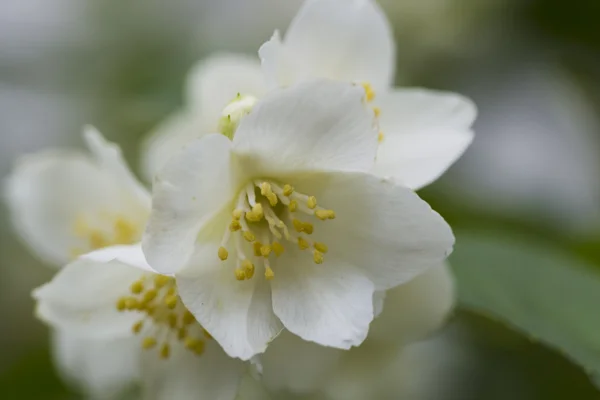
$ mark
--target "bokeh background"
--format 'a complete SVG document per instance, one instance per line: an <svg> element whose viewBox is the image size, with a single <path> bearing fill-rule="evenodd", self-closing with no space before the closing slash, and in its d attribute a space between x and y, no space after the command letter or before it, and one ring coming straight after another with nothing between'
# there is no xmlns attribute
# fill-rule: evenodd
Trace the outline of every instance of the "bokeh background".
<svg viewBox="0 0 600 400"><path fill-rule="evenodd" d="M397 84L457 91L473 98L480 109L475 141L463 158L439 181L421 193L455 228L458 243L451 261L458 280L460 306L425 356L432 360L432 375L420 377L432 390L413 399L600 399L600 395L586 371L592 373L600 355L600 286L593 286L600 269L600 1L589 0L380 0L394 26L398 47ZM87 122L95 125L110 139L119 143L132 167L137 168L140 138L181 104L184 76L194 62L216 50L254 53L276 28L284 30L300 5L301 0L128 0L117 2L102 0L0 0L0 179L7 175L18 155L52 146L81 147L80 127ZM12 233L6 209L0 205L0 399L77 399L82 397L65 387L52 367L47 329L34 318L30 290L51 278L53 271L40 260L34 259ZM555 338L559 346L546 342L545 337Z"/></svg>

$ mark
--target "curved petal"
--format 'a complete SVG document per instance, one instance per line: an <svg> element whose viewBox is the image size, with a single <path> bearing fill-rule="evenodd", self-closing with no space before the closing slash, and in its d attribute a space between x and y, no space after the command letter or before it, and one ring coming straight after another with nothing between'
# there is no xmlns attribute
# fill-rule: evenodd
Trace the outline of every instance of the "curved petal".
<svg viewBox="0 0 600 400"><path fill-rule="evenodd" d="M36 254L45 261L61 266L65 264L75 256L96 248L120 241L140 241L141 229L147 217L148 205L141 199L139 191L132 186L124 187L123 180L115 176L115 171L121 167L108 167L109 162L99 164L83 154L76 152L48 150L20 158L12 173L6 180L4 190L13 224L20 235ZM121 227L121 232L115 229Z"/></svg>
<svg viewBox="0 0 600 400"><path fill-rule="evenodd" d="M146 271L115 260L108 262L98 262L83 258L79 258L58 272L50 282L34 290L32 294L37 301L37 313L38 317L57 329L65 330L92 338L107 338L126 337L131 335L131 327L140 317L136 312L119 312L116 307L119 298L129 293L130 285L144 275Z"/></svg>
<svg viewBox="0 0 600 400"><path fill-rule="evenodd" d="M170 160L162 171L157 174L153 187L152 212L143 239L143 248L146 258L153 269L166 274L174 273L183 267L194 251L194 247L200 228L208 218L232 201L236 184L230 170L230 151L231 143L224 135L212 134L188 143L185 149Z"/></svg>
<svg viewBox="0 0 600 400"><path fill-rule="evenodd" d="M380 119L380 127L385 136L379 147L374 172L381 176L392 176L413 189L418 189L434 181L448 169L463 153L472 142L474 134L471 128L477 113L476 108L472 101L460 95L417 89L402 89L385 94L378 101L381 110Z"/></svg>
<svg viewBox="0 0 600 400"><path fill-rule="evenodd" d="M269 286L265 280L257 278L244 281L237 281L234 276L235 264L232 257L223 262L217 258L219 244L208 244L201 247L191 260L188 266L177 275L178 290L182 301L199 322L214 338L230 356L248 360L257 354L264 352L269 342L281 332L282 326L273 313Z"/></svg>
<svg viewBox="0 0 600 400"><path fill-rule="evenodd" d="M351 82L368 82L377 90L385 90L392 84L395 62L395 45L390 25L382 11L375 1L369 0L307 0L290 25L284 37L284 45L293 56L296 71L300 79L311 77L320 77Z"/></svg>
<svg viewBox="0 0 600 400"><path fill-rule="evenodd" d="M365 95L362 87L345 83L323 80L312 80L290 88L273 91L257 104L251 113L241 121L233 141L233 150L247 165L257 175L275 176L293 171L340 170L366 171L371 169L374 163L377 145L377 131L375 127L373 113L368 109L363 101Z"/></svg>
<svg viewBox="0 0 600 400"><path fill-rule="evenodd" d="M334 211L336 215L334 220L322 222L314 218L315 229L311 239L325 243L329 249L322 268L327 269L329 259L336 262L340 260L361 269L375 284L377 290L385 290L408 281L431 267L439 265L451 253L454 239L451 229L445 221L412 191L391 181L368 174L358 173L320 173L289 180L299 192L316 195L319 204Z"/></svg>
<svg viewBox="0 0 600 400"><path fill-rule="evenodd" d="M82 255L81 258L100 263L106 263L115 260L128 265L133 266L142 270L154 273L156 273L147 263L140 243L133 245L120 245L108 247L101 249Z"/></svg>
<svg viewBox="0 0 600 400"><path fill-rule="evenodd" d="M228 357L216 343L208 343L203 354L199 356L187 350L182 345L174 346L171 356L168 360L160 360L154 352L144 352L142 391L144 399L153 400L168 400L172 399L183 400L209 399L213 400L234 400L238 392L238 388L244 371L244 364L238 360Z"/></svg>
<svg viewBox="0 0 600 400"><path fill-rule="evenodd" d="M318 390L329 378L334 371L343 353L337 349L321 346L311 342L304 341L294 334L284 331L269 346L266 352L260 356L263 368L262 379L265 386L271 391L287 390L296 393L310 393Z"/></svg>
<svg viewBox="0 0 600 400"><path fill-rule="evenodd" d="M140 355L141 347L137 338L123 338L108 340L83 338L66 331L52 331L52 353L55 364L62 378L94 399L106 399L119 398L119 395L137 383L140 377Z"/></svg>
<svg viewBox="0 0 600 400"><path fill-rule="evenodd" d="M174 114L168 117L155 128L144 140L141 147L141 171L143 176L147 181L151 182L158 171L160 171L171 157L183 149L188 142L201 137L205 135L217 131L212 126L216 121L210 121L206 118L191 111L182 111Z"/></svg>
<svg viewBox="0 0 600 400"><path fill-rule="evenodd" d="M409 343L423 339L428 335L443 325L452 309L455 301L455 291L453 278L448 265L442 264L427 271L406 283L387 291L383 312L371 324L369 339L382 344L398 345L400 343Z"/></svg>
<svg viewBox="0 0 600 400"><path fill-rule="evenodd" d="M344 349L360 345L367 336L369 325L374 316L373 301L374 285L364 273L345 261L329 257L324 265L315 264L309 254L299 254L295 249L289 249L278 260L274 278L271 282L273 305L273 310L287 329L305 340L332 347Z"/></svg>
<svg viewBox="0 0 600 400"><path fill-rule="evenodd" d="M211 56L201 61L194 66L188 76L186 87L188 105L187 109L191 112L201 113L210 123L211 131L216 132L217 122L224 107L235 98L238 93L258 97L262 96L266 90L258 58L242 54L228 53L219 53Z"/></svg>

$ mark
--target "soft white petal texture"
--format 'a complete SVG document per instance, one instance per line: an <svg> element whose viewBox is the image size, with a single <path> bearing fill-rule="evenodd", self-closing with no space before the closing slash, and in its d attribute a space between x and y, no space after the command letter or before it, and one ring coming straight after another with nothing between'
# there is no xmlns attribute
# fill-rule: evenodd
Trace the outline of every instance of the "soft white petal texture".
<svg viewBox="0 0 600 400"><path fill-rule="evenodd" d="M374 124L373 113L366 106L363 100L364 94L362 87L345 83L319 79L301 83L290 88L272 91L241 121L233 141L233 151L242 158L250 173L272 176L299 171L330 170L342 170L365 171L372 169L377 149L377 130Z"/></svg>
<svg viewBox="0 0 600 400"><path fill-rule="evenodd" d="M191 110L185 110L176 113L168 117L157 126L144 140L141 147L141 172L145 180L152 182L155 175L166 163L173 155L182 150L187 143L194 139L200 138L206 134L216 132L215 121Z"/></svg>
<svg viewBox="0 0 600 400"><path fill-rule="evenodd" d="M342 261L360 268L375 284L377 290L388 289L408 281L431 267L437 266L451 253L454 241L454 237L450 228L445 221L412 191L390 180L363 173L321 173L294 178L293 184L299 192L314 194L322 207L333 209L337 215L334 220L323 222L314 219L315 229L311 239L327 244L329 251L321 268L327 269L328 260Z"/></svg>
<svg viewBox="0 0 600 400"><path fill-rule="evenodd" d="M82 255L81 258L100 263L106 263L115 260L128 265L133 266L142 270L150 272L156 272L150 268L150 267L146 261L140 243L133 245L120 245L108 247L101 249Z"/></svg>
<svg viewBox="0 0 600 400"><path fill-rule="evenodd" d="M290 25L285 35L283 43L279 48L287 53L285 63L278 68L294 68L293 74L296 81L312 77L320 77L351 82L369 82L378 90L386 89L392 83L395 63L395 46L390 26L384 14L375 1L367 0L307 0ZM275 64L283 58L278 56L276 51L264 51L260 54L264 64ZM284 80L281 84L290 84ZM276 57L274 61L269 57Z"/></svg>
<svg viewBox="0 0 600 400"><path fill-rule="evenodd" d="M305 340L332 347L344 349L360 345L367 336L369 325L374 316L373 301L374 285L363 271L346 261L334 256L328 257L324 265L318 265L313 262L310 254L303 254L293 249L287 249L278 261L275 270L275 278L271 281L273 304L273 310L287 329Z"/></svg>
<svg viewBox="0 0 600 400"><path fill-rule="evenodd" d="M374 172L381 176L391 176L413 189L418 189L434 181L450 167L463 153L472 142L474 134L471 128L477 113L476 108L472 101L460 95L419 89L401 89L384 94L376 100L381 110L380 119L380 127L385 136L379 147Z"/></svg>
<svg viewBox="0 0 600 400"><path fill-rule="evenodd" d="M273 313L269 286L265 280L258 276L254 279L238 282L234 276L235 264L233 256L226 261L221 261L217 256L219 243L201 245L188 266L177 275L178 291L183 302L189 310L230 356L248 360L255 355L264 352L269 342L281 332L282 326Z"/></svg>
<svg viewBox="0 0 600 400"><path fill-rule="evenodd" d="M139 237L149 211L149 196L133 178L123 163L119 151L93 132L87 135L96 159L74 151L48 150L21 157L17 162L14 169L5 182L4 191L13 224L16 230L37 256L49 263L62 266L72 259L75 254L85 253L93 248L88 233L99 232L110 237L113 233L113 223L118 218L126 220L133 229L140 227ZM89 231L78 232L78 227L83 223ZM134 231L133 240L140 240Z"/></svg>
<svg viewBox="0 0 600 400"><path fill-rule="evenodd" d="M266 352L260 356L263 367L262 382L271 391L287 390L296 393L308 393L318 390L329 378L337 366L339 360L344 352L340 350L328 347L324 347L311 342L307 342L284 330L269 346Z"/></svg>
<svg viewBox="0 0 600 400"><path fill-rule="evenodd" d="M134 312L119 312L116 308L116 304L119 298L129 293L129 286L147 272L134 266L122 263L116 260L108 262L98 262L83 258L79 258L66 266L48 283L34 290L32 295L38 302L37 313L40 318L56 329L67 330L75 334L86 335L92 338L112 338L129 336L131 332L131 327L140 317Z"/></svg>
<svg viewBox="0 0 600 400"><path fill-rule="evenodd" d="M86 394L91 398L97 400L106 400L119 398L119 394L128 389L133 385L137 383L140 377L140 367L139 360L141 348L139 344L139 339L133 337L107 340L83 338L66 331L54 330L51 335L53 359L58 370L63 379Z"/></svg>
<svg viewBox="0 0 600 400"><path fill-rule="evenodd" d="M165 167L155 177L153 188L152 213L143 240L143 249L147 260L153 269L165 274L173 273L183 267L194 251L194 246L201 226L217 212L233 200L234 190L238 189L230 170L231 142L224 135L212 134L190 142L183 151L169 161Z"/></svg>
<svg viewBox="0 0 600 400"><path fill-rule="evenodd" d="M228 53L220 53L204 59L194 66L188 77L186 87L188 107L191 111L196 111L207 117L211 122L213 130L217 128L217 121L224 107L235 98L237 94L259 97L263 95L266 90L258 58L242 54Z"/></svg>
<svg viewBox="0 0 600 400"><path fill-rule="evenodd" d="M195 400L199 399L222 400L235 400L245 366L241 361L228 357L217 344L208 342L201 356L194 354L180 345L173 346L170 358L162 361L155 352L144 352L143 357L143 378L142 387L144 400Z"/></svg>
<svg viewBox="0 0 600 400"><path fill-rule="evenodd" d="M406 283L387 291L383 310L380 316L375 319L371 325L369 339L382 344L397 345L423 339L437 329L441 327L449 315L455 302L455 291L453 278L448 265L443 264L427 271Z"/></svg>

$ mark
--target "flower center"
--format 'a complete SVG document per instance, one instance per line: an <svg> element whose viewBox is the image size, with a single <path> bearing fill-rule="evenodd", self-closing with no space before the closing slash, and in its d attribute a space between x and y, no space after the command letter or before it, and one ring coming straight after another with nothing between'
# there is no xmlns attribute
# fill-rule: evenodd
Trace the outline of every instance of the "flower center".
<svg viewBox="0 0 600 400"><path fill-rule="evenodd" d="M241 120L244 116L250 113L257 101L257 97L246 95L242 95L238 93L236 97L224 108L218 126L218 131L222 134L232 140Z"/></svg>
<svg viewBox="0 0 600 400"><path fill-rule="evenodd" d="M309 237L313 232L314 228L312 223L301 220L302 216L323 221L335 218L335 211L319 207L316 197L297 192L290 184L279 185L271 180L256 180L246 185L239 194L236 207L232 213L232 219L223 237L218 253L219 258L224 261L229 257L229 246L234 247L237 258L236 268L234 272L236 279L240 281L251 279L254 275L256 262L264 267L264 276L268 281L275 277L270 261L271 256L279 257L285 250L284 243L292 243L301 249L312 252L313 261L318 264L322 264L328 249L324 243L312 241Z"/></svg>
<svg viewBox="0 0 600 400"><path fill-rule="evenodd" d="M365 98L368 103L370 103L375 99L376 93L372 87L369 82L364 82L360 84L365 89ZM373 106L372 109L374 113L376 119L378 120L381 113L381 109L379 107ZM380 144L383 141L385 136L381 129L378 134L378 140Z"/></svg>
<svg viewBox="0 0 600 400"><path fill-rule="evenodd" d="M160 357L164 359L169 358L172 344L180 341L188 350L200 356L203 352L205 347L205 341L212 338L207 331L203 329L193 316L182 303L178 294L174 278L155 274L148 274L133 283L130 288L130 295L119 298L116 305L117 310L122 312L129 311L137 311L145 316L131 327L135 335L143 335L142 344L142 349L154 349L160 344L159 351Z"/></svg>
<svg viewBox="0 0 600 400"><path fill-rule="evenodd" d="M93 224L89 222L83 217L78 217L75 222L74 227L74 234L86 242L83 248L75 248L71 249L71 254L74 258L86 252L114 245L124 244L123 245L136 243L141 238L142 229L139 225L124 217L119 215L115 216L106 216L102 215L102 224Z"/></svg>

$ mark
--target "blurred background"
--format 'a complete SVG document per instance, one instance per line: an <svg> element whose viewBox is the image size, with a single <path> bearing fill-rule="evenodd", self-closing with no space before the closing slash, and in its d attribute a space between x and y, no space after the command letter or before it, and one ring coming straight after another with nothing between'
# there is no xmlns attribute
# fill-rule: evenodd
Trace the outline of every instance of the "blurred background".
<svg viewBox="0 0 600 400"><path fill-rule="evenodd" d="M420 194L449 221L457 235L457 247L451 260L458 282L460 306L427 355L432 361L431 393L415 395L410 399L597 399L600 395L585 370L593 376L600 364L600 302L600 285L593 285L600 271L600 1L585 0L379 0L394 27L398 47L397 84L457 91L473 98L480 110L474 143L462 159L439 181ZM81 147L80 126L89 122L121 146L132 168L138 168L139 139L163 118L181 106L184 78L194 62L218 49L254 53L276 28L284 31L302 1L298 0L130 0L117 3L103 0L0 0L0 178L4 177L20 154L57 146ZM34 316L30 290L50 279L55 271L32 257L12 233L5 207L0 209L0 399L77 399L81 397L64 386L52 367L47 330Z"/></svg>

